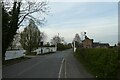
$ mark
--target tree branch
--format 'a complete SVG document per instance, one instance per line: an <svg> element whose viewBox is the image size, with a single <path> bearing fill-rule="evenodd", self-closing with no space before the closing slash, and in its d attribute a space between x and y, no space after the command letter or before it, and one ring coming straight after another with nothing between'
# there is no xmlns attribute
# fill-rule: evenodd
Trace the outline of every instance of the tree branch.
<svg viewBox="0 0 120 80"><path fill-rule="evenodd" d="M27 4L25 5L26 6L24 10L24 6L23 6L23 10L22 9L20 14L23 14L19 16L19 19L20 21L18 22L18 26L20 26L20 25L28 15L30 17L36 20L36 21L40 23L40 21L43 21L43 20L41 20L39 21L39 20L35 19L33 16L31 17L31 15L29 15L36 12L40 12L40 15L41 13L45 13L47 9L46 5L48 4L46 2L40 2L40 3L37 3L35 2L35 3L34 2L27 2ZM26 6L27 5L27 6Z"/></svg>

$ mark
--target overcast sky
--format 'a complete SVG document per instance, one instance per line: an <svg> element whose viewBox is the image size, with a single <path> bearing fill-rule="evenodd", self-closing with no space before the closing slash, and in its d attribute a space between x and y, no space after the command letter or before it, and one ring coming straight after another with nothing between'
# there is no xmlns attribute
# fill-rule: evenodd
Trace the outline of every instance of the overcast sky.
<svg viewBox="0 0 120 80"><path fill-rule="evenodd" d="M49 7L51 8L50 10L50 14L47 16L46 17L48 21L46 25L44 27L40 27L39 29L47 34L48 38L47 41L51 41L50 40L53 36L58 34L59 33L61 37L64 37L65 41L68 42L72 42L73 39L76 33L78 33L82 39L81 35L81 31L82 32L86 31L89 38L95 39L94 40L94 42L109 43L111 44L109 45L113 45L118 42L118 3L116 2L49 2Z"/></svg>

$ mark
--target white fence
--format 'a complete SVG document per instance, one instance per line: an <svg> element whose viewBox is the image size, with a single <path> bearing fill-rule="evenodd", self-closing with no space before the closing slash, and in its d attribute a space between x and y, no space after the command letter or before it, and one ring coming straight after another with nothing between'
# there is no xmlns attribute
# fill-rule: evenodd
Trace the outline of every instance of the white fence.
<svg viewBox="0 0 120 80"><path fill-rule="evenodd" d="M11 51L6 51L5 56L5 60L13 59L25 56L24 52L26 51L24 50L13 50Z"/></svg>
<svg viewBox="0 0 120 80"><path fill-rule="evenodd" d="M56 52L57 51L57 47L41 47L43 48L39 48L34 51L35 52L37 52L37 54L43 54L52 52Z"/></svg>
<svg viewBox="0 0 120 80"><path fill-rule="evenodd" d="M27 52L24 50L14 50L10 51L6 51L5 56L5 60L8 60L17 58L25 56L24 52ZM34 51L35 52L37 52L37 54L43 54L51 52L56 52L57 51L57 47L41 47L43 48L39 48Z"/></svg>

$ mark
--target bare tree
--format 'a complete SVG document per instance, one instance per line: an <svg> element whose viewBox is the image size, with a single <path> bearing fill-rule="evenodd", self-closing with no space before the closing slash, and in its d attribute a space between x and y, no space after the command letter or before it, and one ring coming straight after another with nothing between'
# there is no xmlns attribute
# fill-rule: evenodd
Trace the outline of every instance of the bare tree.
<svg viewBox="0 0 120 80"><path fill-rule="evenodd" d="M41 37L41 42L44 42L45 43L47 39L47 35L43 32L42 31L40 35Z"/></svg>
<svg viewBox="0 0 120 80"><path fill-rule="evenodd" d="M72 42L74 44L75 41L75 46L77 47L81 47L82 46L82 42L80 37L79 34L76 33L76 34Z"/></svg>
<svg viewBox="0 0 120 80"><path fill-rule="evenodd" d="M57 36L54 36L51 40L51 44L57 45L56 44L64 42L64 38L56 35Z"/></svg>
<svg viewBox="0 0 120 80"><path fill-rule="evenodd" d="M32 18L33 20L39 24L44 24L42 23L46 22L44 14L48 15L47 14L49 13L49 9L50 9L48 5L48 2L46 1L40 1L34 0L36 1L24 0L3 0L2 3L4 5L4 9L9 13L10 16L12 13L11 11L13 10L13 6L16 6L14 7L18 6L20 9L19 8L20 11L18 19L19 18L18 26L25 24L23 22ZM39 13L39 16L35 17L34 13L35 15L37 12L37 16Z"/></svg>
<svg viewBox="0 0 120 80"><path fill-rule="evenodd" d="M45 17L42 15L44 14L50 11L48 11L48 7L47 5L48 3L44 1L38 2L36 1L32 2L25 0L24 1L18 0L10 1L12 0L3 0L2 3L2 33L3 31L2 36L3 36L2 41L3 41L2 44L2 54L3 60L4 62L5 53L11 42L13 41L14 35L16 35L16 31L20 28L21 25L24 25L24 23L27 24L23 21L25 21L32 18L34 21L41 25L45 24L43 23L46 22ZM39 17L35 17L34 13L35 15L35 13L39 13L40 19Z"/></svg>
<svg viewBox="0 0 120 80"><path fill-rule="evenodd" d="M76 42L81 43L82 42L80 38L79 34L76 34L73 40L73 42Z"/></svg>
<svg viewBox="0 0 120 80"><path fill-rule="evenodd" d="M45 13L46 15L49 11L49 7L47 5L49 4L45 1L40 2L34 1L35 2L30 2L30 0L27 1L21 4L21 7L20 12L21 10L19 18L20 21L18 22L18 26L24 21L32 18L37 24L43 25L44 23L45 21L46 23L46 20L44 16ZM34 13L35 15L37 12L37 16L35 17ZM24 23L23 24L24 26Z"/></svg>

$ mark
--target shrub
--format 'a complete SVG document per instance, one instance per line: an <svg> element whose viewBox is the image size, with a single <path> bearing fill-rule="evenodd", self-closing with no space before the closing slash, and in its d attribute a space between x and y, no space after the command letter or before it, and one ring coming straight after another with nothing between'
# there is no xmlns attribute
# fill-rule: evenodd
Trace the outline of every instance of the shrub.
<svg viewBox="0 0 120 80"><path fill-rule="evenodd" d="M57 45L57 50L60 51L68 49L72 48L71 47L71 45L67 44L69 45L65 44L67 45L60 43Z"/></svg>
<svg viewBox="0 0 120 80"><path fill-rule="evenodd" d="M38 53L36 52L32 52L30 53L25 54L27 55L36 55Z"/></svg>

